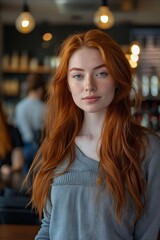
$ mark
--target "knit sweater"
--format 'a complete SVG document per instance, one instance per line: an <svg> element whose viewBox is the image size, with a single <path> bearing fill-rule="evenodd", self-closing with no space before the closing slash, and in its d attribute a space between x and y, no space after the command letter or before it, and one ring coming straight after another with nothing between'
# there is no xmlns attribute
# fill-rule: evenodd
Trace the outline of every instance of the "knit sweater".
<svg viewBox="0 0 160 240"><path fill-rule="evenodd" d="M108 191L104 190L103 186L97 186L96 182L98 175L98 162L84 155L77 146L76 149L76 158L74 162L66 173L54 179L51 189L50 197L46 204L47 211L44 211L44 215L41 227L35 239L36 240L116 240L156 240L157 238L160 227L160 139L154 135L150 134L149 137L149 147L147 150L146 157L143 162L142 167L147 183L146 202L145 209L143 214L135 225L133 224L134 212L132 205L128 204L123 222L117 223L115 210L112 206L112 202L111 197ZM62 170L65 166L63 165L60 170Z"/></svg>

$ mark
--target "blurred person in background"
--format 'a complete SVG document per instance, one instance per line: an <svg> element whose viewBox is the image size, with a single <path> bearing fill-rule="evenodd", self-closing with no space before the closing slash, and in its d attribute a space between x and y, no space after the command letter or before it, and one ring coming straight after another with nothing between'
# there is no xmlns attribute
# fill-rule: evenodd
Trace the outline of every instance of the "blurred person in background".
<svg viewBox="0 0 160 240"><path fill-rule="evenodd" d="M27 79L27 96L23 99L16 105L15 112L15 123L21 133L24 144L24 149L23 147L24 153L25 163L24 170L24 174L27 173L34 158L39 146L41 135L41 129L42 129L45 110L45 103L41 100L44 98L45 90L45 86L44 81L41 75L37 74L30 74Z"/></svg>
<svg viewBox="0 0 160 240"><path fill-rule="evenodd" d="M7 122L7 117L5 114L2 104L1 99L0 102L0 173L1 177L7 177L11 175L12 173L17 172L21 172L24 164L24 160L22 148L23 146L23 142L20 133L16 127L12 125Z"/></svg>

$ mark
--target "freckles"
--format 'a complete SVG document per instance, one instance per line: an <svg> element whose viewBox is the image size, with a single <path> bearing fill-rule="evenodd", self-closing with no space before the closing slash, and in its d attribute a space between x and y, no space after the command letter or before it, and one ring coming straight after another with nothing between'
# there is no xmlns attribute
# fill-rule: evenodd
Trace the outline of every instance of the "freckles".
<svg viewBox="0 0 160 240"><path fill-rule="evenodd" d="M95 57L91 57L91 61L96 62L97 60Z"/></svg>

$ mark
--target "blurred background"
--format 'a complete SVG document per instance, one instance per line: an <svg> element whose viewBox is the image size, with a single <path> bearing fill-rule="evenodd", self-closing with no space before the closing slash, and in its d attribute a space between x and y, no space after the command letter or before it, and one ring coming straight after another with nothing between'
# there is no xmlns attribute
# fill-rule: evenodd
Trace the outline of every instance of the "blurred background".
<svg viewBox="0 0 160 240"><path fill-rule="evenodd" d="M110 0L106 1L102 0L0 0L0 73L1 93L9 121L13 121L14 110L15 104L26 95L26 75L32 72L36 72L42 74L45 79L49 79L59 61L57 52L60 45L65 37L70 34L94 28L99 28L104 30L120 44L126 53L126 56L134 69L135 83L143 95L145 101L143 105L142 110L137 117L144 124L158 131L159 127L159 97L160 85L159 81L160 69L160 16L159 12L160 6L160 0ZM102 5L108 8L112 14L111 19L108 23L99 23L100 20L94 16ZM30 23L30 27L21 27L22 17L22 13L25 9L33 18ZM131 46L135 43L139 45L140 51L137 56L133 55L131 51Z"/></svg>
<svg viewBox="0 0 160 240"><path fill-rule="evenodd" d="M57 51L61 43L66 36L73 33L78 32L92 28L99 28L104 30L120 44L126 53L126 56L130 62L134 70L136 86L139 88L144 98L150 102L144 103L143 110L138 116L141 122L150 126L153 125L154 130L159 128L158 110L159 111L159 95L160 55L160 16L159 12L160 6L160 0L110 0L106 1L102 0L26 0L0 0L0 73L1 93L9 121L13 121L14 110L15 104L26 95L26 75L32 72L44 74L45 79L49 79L50 74L54 71L59 60ZM100 6L108 6L113 18L110 23L99 24L97 19L94 18ZM29 12L33 18L30 23L30 27L22 28L21 23L22 19L19 17L24 10ZM141 47L140 52L138 56L132 56L131 47L135 42ZM147 121L145 112L148 114L148 109L156 111L157 117L156 119L151 116L154 114L147 115ZM152 75L157 76L151 80ZM142 120L145 115L145 121Z"/></svg>
<svg viewBox="0 0 160 240"><path fill-rule="evenodd" d="M101 29L107 33L121 45L132 68L133 72L133 83L137 91L142 96L142 104L138 111L133 110L133 114L140 124L150 128L159 133L160 131L160 12L160 0L55 0L0 0L0 97L8 124L15 125L15 108L18 102L24 99L27 95L27 80L29 76L41 76L46 90L49 85L50 81L59 62L58 51L59 47L64 39L71 34L88 30L94 28ZM7 239L18 240L21 234L23 239L33 239L37 231L36 224L39 229L39 221L36 215L31 211L30 207L26 208L28 200L28 194L26 197L26 191L19 191L24 178L23 171L18 172L20 173L11 174L2 178L0 173L0 239ZM9 228L3 224L33 225L33 228L29 227L20 228L13 226ZM45 103L45 97L41 100Z"/></svg>

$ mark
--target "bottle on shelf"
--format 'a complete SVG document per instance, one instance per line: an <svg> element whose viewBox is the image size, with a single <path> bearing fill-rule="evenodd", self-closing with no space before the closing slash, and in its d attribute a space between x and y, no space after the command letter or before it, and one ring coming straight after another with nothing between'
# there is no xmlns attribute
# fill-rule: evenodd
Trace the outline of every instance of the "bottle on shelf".
<svg viewBox="0 0 160 240"><path fill-rule="evenodd" d="M2 68L5 69L9 68L10 64L10 56L7 54L5 54L2 59Z"/></svg>
<svg viewBox="0 0 160 240"><path fill-rule="evenodd" d="M24 52L23 50L20 57L19 66L21 69L25 69L28 68L29 60L28 53L25 49Z"/></svg>
<svg viewBox="0 0 160 240"><path fill-rule="evenodd" d="M159 91L159 79L157 75L152 75L150 79L150 88L151 96L154 97L158 97Z"/></svg>
<svg viewBox="0 0 160 240"><path fill-rule="evenodd" d="M141 86L142 96L146 98L147 97L149 97L150 93L150 81L149 76L145 75L143 75L142 78L141 82Z"/></svg>
<svg viewBox="0 0 160 240"><path fill-rule="evenodd" d="M19 66L19 60L20 60L19 56L18 51L15 50L15 52L14 50L11 56L10 65L12 69L17 69Z"/></svg>

